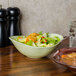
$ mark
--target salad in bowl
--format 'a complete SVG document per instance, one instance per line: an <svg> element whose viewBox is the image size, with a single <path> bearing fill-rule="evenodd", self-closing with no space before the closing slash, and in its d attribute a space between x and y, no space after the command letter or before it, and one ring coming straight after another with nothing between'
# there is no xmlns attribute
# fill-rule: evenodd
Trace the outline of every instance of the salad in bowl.
<svg viewBox="0 0 76 76"><path fill-rule="evenodd" d="M63 36L58 34L53 34L38 32L40 33L31 33L30 35L26 36L13 36L9 37L9 38L17 49L18 50L20 50L18 51L22 53L22 54L27 56L31 58L40 58L48 55L63 39Z"/></svg>
<svg viewBox="0 0 76 76"><path fill-rule="evenodd" d="M27 36L19 36L16 38L14 39L17 41L30 46L41 47L51 47L55 45L60 42L60 41L64 38L59 36L61 35L55 34L43 33L42 35L42 32L38 32L40 33L32 33L26 37Z"/></svg>

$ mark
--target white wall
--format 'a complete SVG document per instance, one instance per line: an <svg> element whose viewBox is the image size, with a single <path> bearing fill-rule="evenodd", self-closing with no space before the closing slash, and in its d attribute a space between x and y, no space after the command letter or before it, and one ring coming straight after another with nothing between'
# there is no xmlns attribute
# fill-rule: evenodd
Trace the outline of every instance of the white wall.
<svg viewBox="0 0 76 76"><path fill-rule="evenodd" d="M28 34L32 32L40 32L38 31L48 32L53 33L51 32L58 33L64 35L68 35L68 27L71 21L76 20L76 0L7 0L10 2L8 3L4 0L2 0L4 8L5 6L5 2L6 4L6 6L15 6L20 8L23 16L22 21L21 27L22 31L22 32L25 36L25 33Z"/></svg>

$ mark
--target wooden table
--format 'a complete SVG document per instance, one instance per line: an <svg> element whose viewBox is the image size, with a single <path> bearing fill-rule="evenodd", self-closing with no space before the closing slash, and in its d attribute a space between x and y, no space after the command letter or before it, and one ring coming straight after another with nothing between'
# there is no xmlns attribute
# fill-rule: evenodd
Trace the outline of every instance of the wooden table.
<svg viewBox="0 0 76 76"><path fill-rule="evenodd" d="M13 46L7 46L9 47L1 48L0 49L0 76L76 76L76 75L71 72L65 68L52 62L51 60L46 57L41 59L32 59L28 58L17 51L17 49ZM59 46L59 47L54 50L55 51L60 48L64 47L68 47L68 39L64 40Z"/></svg>

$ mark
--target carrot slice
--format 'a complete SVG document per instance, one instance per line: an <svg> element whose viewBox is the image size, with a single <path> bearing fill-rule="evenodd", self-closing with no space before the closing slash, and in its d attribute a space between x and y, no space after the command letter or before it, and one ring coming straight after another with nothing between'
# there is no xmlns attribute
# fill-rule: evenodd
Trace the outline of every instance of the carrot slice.
<svg viewBox="0 0 76 76"><path fill-rule="evenodd" d="M66 56L64 55L60 56L63 58Z"/></svg>

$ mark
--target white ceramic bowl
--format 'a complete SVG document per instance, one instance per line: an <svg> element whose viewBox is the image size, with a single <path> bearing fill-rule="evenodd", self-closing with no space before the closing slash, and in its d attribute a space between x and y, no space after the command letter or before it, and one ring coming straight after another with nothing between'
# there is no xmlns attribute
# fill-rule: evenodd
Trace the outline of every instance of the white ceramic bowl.
<svg viewBox="0 0 76 76"><path fill-rule="evenodd" d="M54 46L52 47L36 47L27 45L14 40L16 37L19 37L17 36L12 36L8 38L12 41L12 42L19 52L28 57L33 58L40 58L46 56L50 53L51 53L51 52L60 42ZM48 34L51 36L58 36L62 42L63 39L63 36L58 34Z"/></svg>

